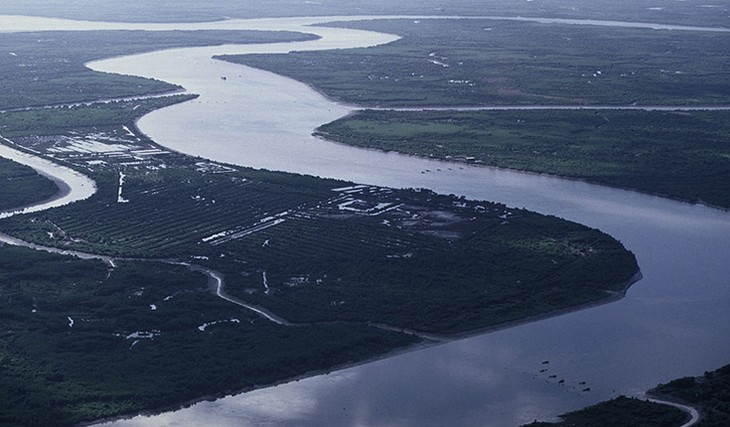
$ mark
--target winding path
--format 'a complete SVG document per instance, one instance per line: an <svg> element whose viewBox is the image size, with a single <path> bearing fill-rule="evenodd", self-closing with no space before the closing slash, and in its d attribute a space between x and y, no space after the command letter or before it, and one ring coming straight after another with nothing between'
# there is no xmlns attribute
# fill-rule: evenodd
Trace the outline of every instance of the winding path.
<svg viewBox="0 0 730 427"><path fill-rule="evenodd" d="M694 407L670 401L658 399L659 398L645 397L651 402L652 402L677 408L683 411L689 415L690 419L679 427L692 427L700 421L701 417L699 411Z"/></svg>
<svg viewBox="0 0 730 427"><path fill-rule="evenodd" d="M225 292L225 282L222 274L216 271L197 265L186 263L177 263L177 264L186 266L192 271L200 272L207 276L216 295L220 298L231 303L238 305L256 313L268 320L277 324L285 326L296 326L296 324L290 322L264 308L249 304L237 298L231 296Z"/></svg>

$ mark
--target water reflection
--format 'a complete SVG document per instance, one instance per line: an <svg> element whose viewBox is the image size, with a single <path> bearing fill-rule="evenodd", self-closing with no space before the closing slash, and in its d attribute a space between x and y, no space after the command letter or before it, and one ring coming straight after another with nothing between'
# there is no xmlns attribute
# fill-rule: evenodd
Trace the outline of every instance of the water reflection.
<svg viewBox="0 0 730 427"><path fill-rule="evenodd" d="M139 121L140 128L165 146L207 158L249 166L325 176L394 187L426 187L441 192L497 201L573 220L601 229L623 241L638 257L645 277L619 302L413 352L339 371L219 400L150 418L140 417L115 423L121 426L228 425L354 425L469 425L508 426L551 416L621 394L634 394L680 375L695 375L728 362L730 327L730 263L725 262L730 251L730 216L724 212L639 194L550 177L440 162L353 148L314 139L309 135L314 127L351 111L331 102L304 85L267 73L209 59L212 55L224 53L271 52L339 46L378 44L394 37L339 29L306 29L324 36L320 41L291 44L181 49L116 59L93 64L98 69L150 76L177 83L202 96L198 100L157 111ZM246 23L245 28L290 29L308 20L264 20Z"/></svg>
<svg viewBox="0 0 730 427"><path fill-rule="evenodd" d="M93 67L172 80L202 95L197 103L181 104L149 114L138 123L141 129L165 146L215 160L395 187L424 187L479 199L495 200L581 222L605 231L623 241L638 256L645 278L620 302L414 352L330 374L207 403L150 420L148 425L159 425L161 419L252 425L465 425L509 426L557 415L620 394L635 394L677 376L695 374L728 363L730 326L728 284L730 269L723 260L730 251L730 218L725 212L634 193L545 176L454 164L349 147L312 138L309 133L315 126L349 112L301 84L272 74L207 59L220 50L201 48L125 58ZM181 78L173 64L181 57L200 66ZM247 52L247 47L225 47L224 52ZM236 76L231 80L221 83L219 75ZM255 96L265 89L266 97Z"/></svg>

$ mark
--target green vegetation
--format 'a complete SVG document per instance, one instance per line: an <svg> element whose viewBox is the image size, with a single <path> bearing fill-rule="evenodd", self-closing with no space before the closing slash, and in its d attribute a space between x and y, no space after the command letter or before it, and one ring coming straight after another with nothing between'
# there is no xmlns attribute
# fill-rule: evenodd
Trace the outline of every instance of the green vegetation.
<svg viewBox="0 0 730 427"><path fill-rule="evenodd" d="M1 220L2 231L37 243L117 256L198 258L198 262L226 273L229 293L264 306L292 321L313 322L341 320L386 322L394 325L446 333L467 331L606 298L607 291L620 292L637 269L634 257L617 242L601 232L553 218L490 203L468 201L425 191L389 190L371 187L345 192L332 190L344 183L274 173L232 170L225 173L207 173L187 159L156 169L127 170L122 193L128 203L118 203L118 174L107 170L92 174L100 189L91 199L49 211Z"/></svg>
<svg viewBox="0 0 730 427"><path fill-rule="evenodd" d="M21 216L8 219L5 229L20 237L57 246L67 246L90 252L121 256L164 257L194 254L202 255L199 243L204 238L227 229L254 223L269 212L273 213L293 208L307 202L312 203L330 194L325 182L311 187L297 183L297 177L290 176L277 177L269 174L273 179L265 181L258 177L268 175L264 173L206 174L198 171L192 160L184 163L158 170L128 171L123 188L124 196L130 203L117 203L119 174L109 171L102 171L91 175L98 185L98 192L90 200L44 213L40 216Z"/></svg>
<svg viewBox="0 0 730 427"><path fill-rule="evenodd" d="M7 138L32 135L38 136L53 135L68 130L70 123L76 129L88 130L99 129L111 126L116 127L121 123L133 123L135 119L154 110L178 103L194 99L196 95L173 95L161 97L135 100L131 102L125 101L114 101L72 106L59 106L50 108L28 109L0 113L0 133Z"/></svg>
<svg viewBox="0 0 730 427"><path fill-rule="evenodd" d="M201 41L205 34L227 38L231 33L168 33L102 32L88 34L51 33L0 35L15 54L0 63L7 71L1 96L0 131L18 144L84 171L98 183L98 192L89 199L52 210L3 219L0 230L36 243L128 258L117 260L117 267L16 248L0 247L0 425L60 425L175 405L191 399L231 392L369 358L415 342L415 338L369 326L371 322L440 333L460 333L619 296L638 269L633 255L606 234L579 225L498 204L435 194L426 190L393 190L288 174L238 168L188 157L162 149L133 129L136 116L187 98L175 97L22 110L26 106L69 103L171 90L164 83L91 73L80 63L98 57ZM269 309L299 327L279 326L213 295L203 277L159 259L191 262L224 272L228 294Z"/></svg>
<svg viewBox="0 0 730 427"><path fill-rule="evenodd" d="M594 105L664 104L681 105L726 104L730 102L730 68L726 59L730 46L730 33L650 30L474 19L470 20L388 20L348 22L344 26L402 35L402 39L390 44L373 48L261 55L225 56L221 58L286 75L309 84L335 99L364 106L442 106L561 104Z"/></svg>
<svg viewBox="0 0 730 427"><path fill-rule="evenodd" d="M365 49L269 55L225 56L226 60L272 70L299 79L340 100L367 106L490 105L527 105L534 104L599 105L659 104L688 105L728 103L730 76L724 53L730 46L730 34L718 33L663 31L529 23L475 19L455 22L446 20L389 20L354 22L341 25L401 34L403 39L388 45ZM730 143L727 112L589 111L550 111L412 112L366 111L321 127L318 134L343 143L445 159L468 160L487 165L559 175L691 201L730 208ZM705 57L706 49L718 49L716 60Z"/></svg>
<svg viewBox="0 0 730 427"><path fill-rule="evenodd" d="M337 324L291 328L275 325L242 308L223 301L209 292L204 277L179 266L148 262L125 262L110 270L101 261L87 261L20 248L0 246L0 400L0 426L60 426L171 405L208 395L219 395L271 383L306 373L364 359L414 342L407 336L356 325Z"/></svg>
<svg viewBox="0 0 730 427"><path fill-rule="evenodd" d="M707 372L701 377L687 377L675 380L665 384L661 384L650 391L651 394L663 398L677 399L698 408L701 413L701 419L697 427L718 427L730 425L730 364L715 371Z"/></svg>
<svg viewBox="0 0 730 427"><path fill-rule="evenodd" d="M320 127L316 133L326 138L353 145L437 158L474 162L485 165L559 175L612 186L636 189L640 191L730 208L730 113L722 111L669 112L653 111L559 111L396 112L392 111L364 111Z"/></svg>
<svg viewBox="0 0 730 427"><path fill-rule="evenodd" d="M164 82L141 78L95 72L85 67L84 63L101 58L183 46L197 46L230 43L254 43L312 39L310 35L284 32L230 31L182 31L160 32L130 31L94 31L80 32L0 33L0 43L4 48L0 58L0 110L88 101L167 92L178 88Z"/></svg>
<svg viewBox="0 0 730 427"><path fill-rule="evenodd" d="M542 422L536 422L525 425L532 427L590 427L601 426L624 427L676 427L688 419L688 415L679 409L656 403L621 396L617 398L577 411L561 415L562 421L554 423Z"/></svg>
<svg viewBox="0 0 730 427"><path fill-rule="evenodd" d="M240 287L229 286L229 292L302 323L340 320L381 322L396 326L440 333L466 332L607 298L607 291L622 292L631 272L638 270L633 258L599 232L551 218L492 204L465 202L463 208L454 207L454 199L428 193L394 192L402 206L378 217L349 218L331 209L320 211L314 219L295 217L276 227L220 246L245 256L246 266L228 274L231 278L239 277ZM261 287L262 274L266 274L270 293L250 292ZM255 250L267 241L265 250ZM359 194L358 200L369 200ZM392 200L379 198L380 203Z"/></svg>
<svg viewBox="0 0 730 427"><path fill-rule="evenodd" d="M30 167L24 166L0 157L0 211L13 209L31 204L48 198L55 194L58 190L55 184L47 178L41 176Z"/></svg>
<svg viewBox="0 0 730 427"><path fill-rule="evenodd" d="M421 190L391 190L294 175L229 167L163 151L128 164L115 155L58 151L77 139L149 147L151 143L112 124L117 119L130 126L134 116L170 99L122 102L1 114L0 119L15 142L82 168L96 180L100 191L88 200L52 210L3 220L0 228L16 236L48 245L116 255L187 260L225 272L228 293L270 309L287 320L310 324L294 328L275 325L242 308L212 296L201 277L179 267L152 261L118 261L119 267L107 270L101 262L76 260L17 248L0 248L0 330L0 402L12 409L2 414L0 425L48 425L49 415L59 425L172 405L202 396L236 391L371 357L414 342L414 338L366 326L370 321L445 333L467 331L606 298L610 292L619 292L637 268L634 257L609 236L582 226L493 203L471 201ZM119 173L124 172L123 202L119 203ZM45 124L37 136L30 123ZM201 331L198 326L225 320ZM90 170L86 161L100 159Z"/></svg>

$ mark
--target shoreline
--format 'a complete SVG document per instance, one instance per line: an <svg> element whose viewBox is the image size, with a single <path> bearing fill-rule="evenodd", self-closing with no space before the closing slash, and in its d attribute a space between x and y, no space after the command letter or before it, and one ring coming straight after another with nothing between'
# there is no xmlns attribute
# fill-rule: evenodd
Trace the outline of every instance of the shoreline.
<svg viewBox="0 0 730 427"><path fill-rule="evenodd" d="M313 136L328 142L350 147L366 150L370 150L385 153L394 153L419 159L442 162L447 164L470 167L485 168L521 173L536 176L543 176L584 183L613 189L622 190L673 201L690 205L691 206L701 206L725 212L730 212L730 206L726 207L721 205L707 203L701 200L692 200L664 194L650 192L631 187L613 185L583 178L557 174L520 169L515 169L507 167L490 165L440 157L428 157L396 150L390 150L374 147L357 145L331 139L325 133L319 132L315 129ZM342 119L356 115L357 111L354 111L341 118Z"/></svg>
<svg viewBox="0 0 730 427"><path fill-rule="evenodd" d="M280 380L267 385L254 386L232 391L223 391L218 394L211 394L188 400L175 405L168 405L127 415L114 416L76 424L77 427L90 427L97 426L101 427L105 424L122 420L129 420L139 417L147 417L161 415L168 412L173 412L190 407L203 402L210 402L240 395L263 389L272 388L285 384L332 373L422 350L447 344L456 341L511 328L603 305L618 301L624 298L631 286L641 280L643 276L639 269L629 280L624 282L622 290L610 293L606 297L599 300L576 305L491 326L450 335L441 335L446 339L442 341L429 341L422 338L420 342L400 348L394 349L385 353L350 363L340 364L327 368L306 372L296 376ZM408 332L400 332L409 336Z"/></svg>
<svg viewBox="0 0 730 427"><path fill-rule="evenodd" d="M131 414L105 418L77 424L79 426L92 426L120 420L132 419L138 416L150 416L157 415L186 408L205 401L213 401L227 397L238 395L261 389L270 388L308 378L343 370L378 361L468 338L511 328L614 302L624 298L629 288L644 277L639 269L628 280L624 282L622 290L613 292L607 291L606 297L597 300L558 309L482 328L451 334L443 335L431 334L443 339L433 340L417 335L422 341L355 362L339 364L313 371L305 372L296 376L282 379L269 384L245 388L238 390L228 390L215 394L207 395L175 404L149 409ZM52 252L83 258L91 258L98 259L108 264L114 260L112 256L86 253L34 244L0 233L0 243L23 246L37 250ZM50 200L56 200L70 193L70 186L60 178L46 173L30 165L33 169L57 183L59 187L63 186L66 191L60 191ZM413 331L393 327L388 329L397 332L413 336ZM379 324L373 322L372 327L383 329ZM31 156L35 154L26 153Z"/></svg>
<svg viewBox="0 0 730 427"><path fill-rule="evenodd" d="M40 175L52 181L58 189L54 195L31 204L0 211L0 219L22 214L36 212L65 205L87 199L95 194L97 190L96 182L81 172L54 159L48 158L18 145L11 140L0 135L0 157L31 168Z"/></svg>
<svg viewBox="0 0 730 427"><path fill-rule="evenodd" d="M0 135L0 145L7 147L8 150L17 152L18 156L5 156L0 147L0 157L31 168L39 175L52 181L57 188L57 192L48 197L29 204L19 206L4 210L0 210L0 218L3 215L13 216L17 214L22 214L24 210L38 205L42 205L50 203L55 200L61 199L67 196L71 193L71 186L65 181L59 177L52 174L48 171L34 166L34 165L22 162L20 157L33 156L43 159L39 154L30 152L19 146L9 139ZM12 147L7 144L14 144Z"/></svg>
<svg viewBox="0 0 730 427"><path fill-rule="evenodd" d="M269 388L299 380L350 368L412 352L471 337L514 327L605 304L619 300L625 296L625 292L632 284L641 279L641 272L637 271L626 283L623 291L612 294L607 294L604 298L531 316L477 329L454 334L444 335L445 341L422 341L418 343L386 352L382 354L351 363L340 364L318 370L303 373L296 376L283 379L270 384L245 388L246 389L222 391L217 394L203 396L175 404L147 410L128 415L122 415L77 424L81 426L88 426L106 423L114 420L129 419L139 416L149 416L188 407L200 402L216 400L224 397L237 395L265 388ZM361 108L357 106L344 104L339 101L335 101L339 104L349 108ZM458 164L458 163L443 159L444 162ZM183 90L174 93L188 93ZM485 167L485 165L472 165L476 166ZM135 127L139 128L135 122Z"/></svg>
<svg viewBox="0 0 730 427"><path fill-rule="evenodd" d="M497 325L481 330L467 332L465 335L454 339L459 339L488 332L505 329L527 323L535 322L543 319L558 316L568 312L576 311L589 308L593 306L601 305L619 300L624 297L628 289L635 281L628 284L623 292L618 292L612 295L607 295L606 298L580 305L552 311L541 315L531 316L527 318ZM438 345L438 343L430 344L421 343L395 350L358 362L341 366L335 366L327 370L309 372L293 378L286 379L271 385L251 388L244 391L246 392L287 383L329 372L348 368L379 360L390 358L402 354ZM176 408L187 407L197 402L208 401L217 397L206 396L180 404ZM148 412L146 411L133 415L114 417L108 419L128 419ZM227 395L239 394L234 392L221 392ZM80 425L93 425L85 423ZM92 423L97 423L100 421L95 421Z"/></svg>
<svg viewBox="0 0 730 427"><path fill-rule="evenodd" d="M562 308L555 309L541 314L536 314L520 319L505 322L479 329L445 336L449 341L455 341L475 336L499 331L543 320L608 304L618 301L624 298L629 289L644 277L640 269L623 284L623 289L619 291L606 291L607 296L600 299Z"/></svg>

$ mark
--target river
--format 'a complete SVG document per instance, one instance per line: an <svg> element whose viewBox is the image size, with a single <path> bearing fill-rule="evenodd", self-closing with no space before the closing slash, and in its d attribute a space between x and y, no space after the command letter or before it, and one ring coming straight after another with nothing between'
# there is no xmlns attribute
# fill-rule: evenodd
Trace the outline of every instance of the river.
<svg viewBox="0 0 730 427"><path fill-rule="evenodd" d="M344 146L310 137L313 128L353 111L353 107L337 105L304 85L271 73L213 60L211 55L367 46L395 40L396 36L334 28L304 27L324 38L310 42L176 49L107 60L90 64L93 69L152 77L178 84L201 96L196 100L156 111L142 118L137 125L157 142L175 150L240 165L310 174L392 187L427 187L440 192L496 201L572 220L601 229L622 241L637 257L644 276L621 301L495 332L472 337L293 382L212 401L152 417L139 417L104 425L125 426L204 425L228 426L257 425L317 426L322 425L462 425L509 426L550 417L621 394L637 395L660 382L686 375L696 375L730 362L730 262L730 215L722 211L646 195L547 176L441 162ZM199 27L294 30L326 19L306 18L177 25L180 29ZM65 29L100 27L126 25L66 22ZM57 20L39 20L36 25L57 24Z"/></svg>
<svg viewBox="0 0 730 427"><path fill-rule="evenodd" d="M21 151L4 144L14 144L11 140L0 136L3 141L0 145L0 157L2 157L33 168L41 174L55 182L59 188L59 193L46 200L40 202L28 207L24 207L9 211L0 211L0 219L19 214L36 212L86 199L96 192L95 182L82 174L68 167L62 166L28 152Z"/></svg>

